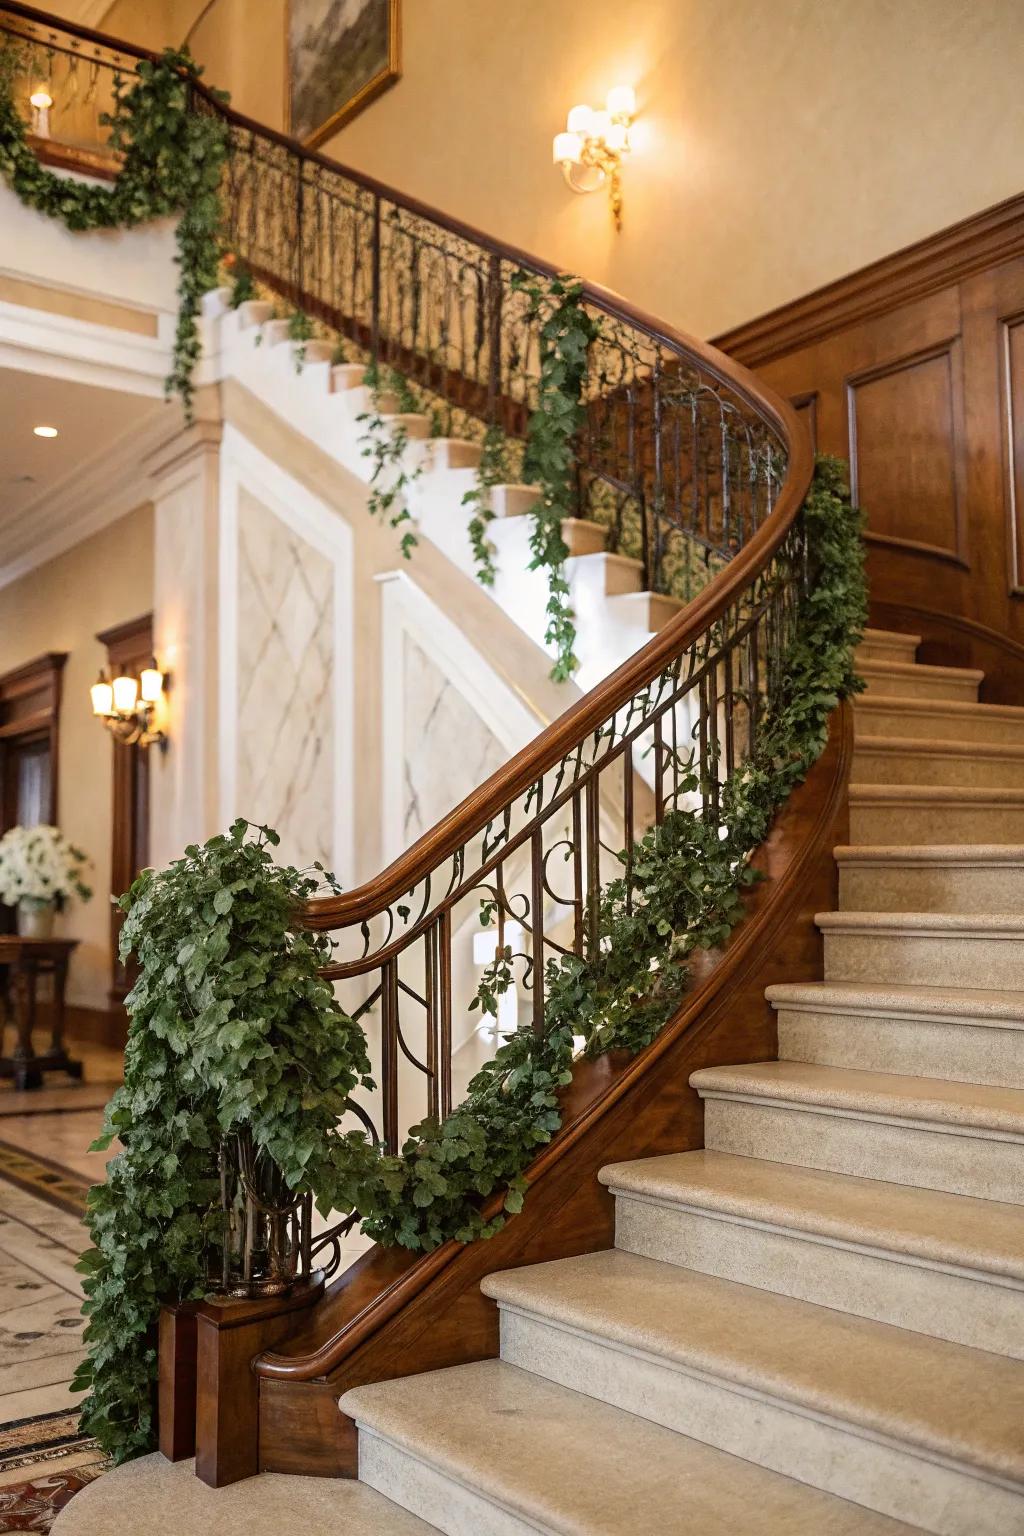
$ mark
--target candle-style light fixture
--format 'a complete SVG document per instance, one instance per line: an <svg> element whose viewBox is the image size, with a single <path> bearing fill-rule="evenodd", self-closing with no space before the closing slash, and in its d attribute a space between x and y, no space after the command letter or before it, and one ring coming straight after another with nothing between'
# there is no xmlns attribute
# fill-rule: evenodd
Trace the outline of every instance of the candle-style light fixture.
<svg viewBox="0 0 1024 1536"><path fill-rule="evenodd" d="M156 744L166 746L166 735L155 723L158 706L166 689L166 678L154 659L136 676L125 672L113 677L103 668L90 690L93 713L118 740L125 744L146 747Z"/></svg>
<svg viewBox="0 0 1024 1536"><path fill-rule="evenodd" d="M32 131L38 138L50 138L50 123L49 118L50 110L54 104L53 99L49 86L44 83L39 83L30 94L29 100L33 115L32 120Z"/></svg>
<svg viewBox="0 0 1024 1536"><path fill-rule="evenodd" d="M568 113L565 130L554 136L552 148L553 162L561 167L567 183L573 190L581 193L595 191L607 184L616 231L622 228L621 165L631 150L630 131L636 110L635 93L631 86L615 86L607 93L605 110L596 110L585 104L574 106Z"/></svg>

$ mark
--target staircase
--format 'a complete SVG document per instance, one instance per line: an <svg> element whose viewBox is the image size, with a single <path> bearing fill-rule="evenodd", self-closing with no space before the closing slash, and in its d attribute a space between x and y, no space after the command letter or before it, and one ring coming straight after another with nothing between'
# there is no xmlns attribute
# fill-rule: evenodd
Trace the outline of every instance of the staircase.
<svg viewBox="0 0 1024 1536"><path fill-rule="evenodd" d="M375 466L367 448L370 417L392 442L400 437L400 456L384 470L383 481L404 477L403 497L416 538L427 538L459 569L475 579L476 568L467 528L471 515L463 498L479 490L480 443L470 438L432 435L432 422L426 411L407 411L392 389L367 386L367 363L332 363L332 347L324 341L295 342L289 338L287 321L273 318L273 304L251 299L232 309L229 289L219 288L203 296L204 382L234 379L349 472L368 483ZM583 517L564 518L561 529L568 554L564 567L576 623L579 666L574 679L582 692L593 686L662 629L685 605L678 597L645 589L643 561L614 550L615 532L610 524ZM530 569L531 514L540 494L538 486L512 483L491 486L485 500L492 517L485 530L496 572L489 594L510 619L540 648L546 647L548 585L545 571ZM395 558L400 562L398 532L394 534Z"/></svg>
<svg viewBox="0 0 1024 1536"><path fill-rule="evenodd" d="M616 1248L490 1276L483 1287L501 1309L501 1359L350 1390L340 1404L358 1422L360 1479L444 1533L489 1533L866 1533L923 1530L942 1536L1012 1536L1024 1527L1024 917L1024 787L1024 709L978 705L979 673L915 663L916 637L868 631L861 654L868 691L857 701L850 846L837 849L840 910L818 915L825 946L824 981L771 987L781 1060L697 1071L691 1081L705 1103L705 1149L608 1167L600 1175L616 1200Z"/></svg>

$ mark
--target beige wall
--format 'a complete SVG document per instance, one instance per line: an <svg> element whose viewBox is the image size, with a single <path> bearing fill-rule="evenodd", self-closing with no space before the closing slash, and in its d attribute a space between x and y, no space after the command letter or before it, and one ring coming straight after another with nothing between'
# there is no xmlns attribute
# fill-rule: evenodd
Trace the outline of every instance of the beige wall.
<svg viewBox="0 0 1024 1536"><path fill-rule="evenodd" d="M699 334L713 335L1022 190L1024 23L1020 0L640 0L404 0L404 77L325 147L328 153L565 267L612 286L649 311ZM277 126L281 121L284 0L214 0L192 37L211 81L231 88L237 107ZM574 101L600 103L609 84L634 83L640 104L636 152L625 178L625 230L615 236L601 196L575 197L550 163L550 139ZM110 16L149 8L119 0Z"/></svg>
<svg viewBox="0 0 1024 1536"><path fill-rule="evenodd" d="M0 672L5 672L48 651L67 651L60 722L59 821L65 833L88 853L94 864L90 879L95 894L88 904L73 903L59 921L63 932L82 940L72 964L67 1000L83 1006L105 1008L110 980L109 915L112 794L112 746L106 734L90 712L89 687L107 656L94 635L146 612L152 607L153 541L152 509L146 505L0 591Z"/></svg>

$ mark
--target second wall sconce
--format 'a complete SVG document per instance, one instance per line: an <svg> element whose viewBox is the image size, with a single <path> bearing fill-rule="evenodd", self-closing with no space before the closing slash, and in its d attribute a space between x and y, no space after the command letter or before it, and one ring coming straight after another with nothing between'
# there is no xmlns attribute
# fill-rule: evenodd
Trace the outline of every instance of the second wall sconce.
<svg viewBox="0 0 1024 1536"><path fill-rule="evenodd" d="M594 109L584 103L569 110L565 131L554 135L552 150L554 164L561 166L568 185L576 192L593 192L607 184L611 210L617 231L622 229L621 164L630 152L630 129L636 112L635 93L631 86L616 86L608 92L605 110Z"/></svg>
<svg viewBox="0 0 1024 1536"><path fill-rule="evenodd" d="M145 747L155 744L166 745L166 735L154 725L157 707L165 692L166 679L154 660L137 677L124 673L112 679L102 670L90 690L93 712L120 743Z"/></svg>

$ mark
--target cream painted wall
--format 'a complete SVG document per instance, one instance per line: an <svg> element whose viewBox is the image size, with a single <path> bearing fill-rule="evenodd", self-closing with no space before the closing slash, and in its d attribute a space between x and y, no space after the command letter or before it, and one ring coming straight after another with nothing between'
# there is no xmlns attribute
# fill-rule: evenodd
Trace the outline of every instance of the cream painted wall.
<svg viewBox="0 0 1024 1536"><path fill-rule="evenodd" d="M112 792L112 747L104 731L90 714L89 687L107 656L94 635L147 611L152 607L153 536L152 508L146 504L64 554L0 590L0 672L5 672L48 651L67 651L60 722L59 823L68 836L88 853L93 863L90 880L95 894L88 904L74 903L59 920L59 930L81 940L69 976L68 1001L85 1007L106 1008L110 977L109 916Z"/></svg>
<svg viewBox="0 0 1024 1536"><path fill-rule="evenodd" d="M603 0L403 0L404 77L325 147L326 152L506 239L620 291L645 309L701 335L713 335L1022 190L1024 19L1019 0L648 0L630 5ZM237 107L276 126L281 121L284 0L213 0L192 39L211 81L231 88ZM601 102L609 84L634 83L640 103L636 154L625 175L625 231L615 236L601 195L577 198L550 164L550 139L574 101ZM109 18L151 7L118 0Z"/></svg>

